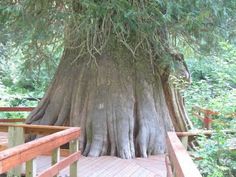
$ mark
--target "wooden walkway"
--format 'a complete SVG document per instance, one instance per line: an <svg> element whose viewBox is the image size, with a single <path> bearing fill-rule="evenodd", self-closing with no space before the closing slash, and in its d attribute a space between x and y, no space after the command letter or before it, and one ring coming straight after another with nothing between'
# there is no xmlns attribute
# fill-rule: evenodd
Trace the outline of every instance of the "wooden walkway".
<svg viewBox="0 0 236 177"><path fill-rule="evenodd" d="M77 175L80 177L145 177L149 176L152 177L174 177L202 177L199 171L196 167L181 141L186 145L189 136L196 136L200 133L186 132L167 132L166 143L168 155L164 155L152 156L148 158L139 158L127 160L109 156L96 157L83 157L78 150L78 138L80 135L80 127L74 127L53 126L45 125L30 125L22 124L25 119L0 119L0 151L2 151L0 154L0 177L5 173L12 174L20 177L20 173L25 172L25 164L27 164L27 172L26 176L32 176L51 177L56 175L61 170L58 177L76 177ZM0 112L29 112L33 110L33 108L27 107L0 107ZM27 134L35 134L43 137L29 143L24 143L25 135ZM70 143L70 155L67 151L60 149L60 145ZM19 143L21 145L7 149L8 143L7 134L11 135L9 145L14 146ZM12 171L15 166L20 164L23 166L23 170L15 169ZM47 156L53 152L53 165L51 165L51 157ZM69 176L69 165L72 169ZM59 149L60 150L63 157L60 157Z"/></svg>
<svg viewBox="0 0 236 177"><path fill-rule="evenodd" d="M81 177L167 177L167 171L165 161L165 155L159 155L157 156L151 156L148 158L124 159L109 156L95 157L87 157L81 156L78 165L78 176ZM51 166L51 156L41 156L36 159L37 169L38 174L47 168ZM0 150L2 145L7 145L7 133L3 132L0 132ZM69 177L69 168L66 168L59 173L59 177ZM25 170L25 166L23 164L23 174Z"/></svg>
<svg viewBox="0 0 236 177"><path fill-rule="evenodd" d="M87 157L81 156L78 165L78 176L81 177L166 177L167 175L165 161L165 155L159 155L157 156L152 156L148 158L124 159L109 156L95 157ZM47 168L50 167L51 162L51 158L47 156L41 156L37 158L37 173L38 173ZM60 172L59 177L69 177L69 167Z"/></svg>

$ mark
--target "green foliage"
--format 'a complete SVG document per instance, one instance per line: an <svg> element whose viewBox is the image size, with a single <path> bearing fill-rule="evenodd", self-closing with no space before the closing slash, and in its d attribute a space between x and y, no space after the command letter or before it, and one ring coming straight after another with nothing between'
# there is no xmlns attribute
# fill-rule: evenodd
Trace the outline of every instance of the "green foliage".
<svg viewBox="0 0 236 177"><path fill-rule="evenodd" d="M55 71L56 65L51 68L49 72L48 66L45 62L40 65L37 65L37 67L30 67L25 65L25 61L20 47L16 48L11 45L7 43L1 46L2 55L0 55L0 106L36 106L39 100L43 95L45 89L49 83ZM0 112L0 118L25 118L27 115L27 113L6 113Z"/></svg>
<svg viewBox="0 0 236 177"><path fill-rule="evenodd" d="M219 132L215 133L209 138L205 137L204 135L200 136L197 140L198 140L199 145L197 149L194 153L195 158L196 158L195 162L198 166L203 176L212 177L232 177L236 176L236 151L230 150L230 141L228 140L233 140L231 135L225 133L219 131Z"/></svg>
<svg viewBox="0 0 236 177"><path fill-rule="evenodd" d="M128 49L136 58L136 52L141 51L151 57L142 57L149 61L153 61L164 58L169 62L169 57L165 55L167 48L177 45L176 41L179 40L185 45L187 44L195 47L195 50L207 51L220 48L217 42L219 38L233 39L234 30L229 30L235 27L234 19L236 10L236 2L232 0L226 2L219 0L173 1L156 0L146 1L131 1L123 0L115 1L79 0L68 1L60 0L56 1L52 0L26 0L18 1L8 0L0 2L0 54L4 53L0 59L3 66L1 72L3 77L2 81L4 85L18 84L22 88L26 88L33 91L36 88L43 88L51 77L54 72L62 53L64 47L72 47L68 43L78 40L80 40L80 46L72 46L81 51L75 60L85 55L89 55L93 58L103 51L109 40L117 40ZM7 63L11 63L17 72L8 72ZM177 77L172 79L180 84ZM73 29L68 32L68 28ZM161 65L158 60L157 65ZM24 76L20 80L19 76Z"/></svg>
<svg viewBox="0 0 236 177"><path fill-rule="evenodd" d="M59 19L58 17L53 14L49 15L57 7L51 6L46 6L46 2L40 1L11 1L0 1L0 42L1 48L3 47L5 51L8 51L3 58L1 56L1 60L5 60L14 58L18 58L17 62L21 62L22 71L26 72L30 71L29 75L36 70L40 71L42 67L43 68L47 68L49 70L54 70L58 60L61 55L62 50L63 38L63 19ZM43 10L38 11L39 5ZM49 21L52 17L55 18L53 21ZM30 4L32 5L34 9L30 9ZM40 65L45 65L43 66L40 68Z"/></svg>
<svg viewBox="0 0 236 177"><path fill-rule="evenodd" d="M13 1L8 1L0 2L0 42L12 40L16 46L24 45L24 56L27 58L34 58L33 62L27 61L35 65L44 59L49 59L55 51L47 45L54 44L56 49L61 46L63 37L71 41L77 39L81 41L80 51L81 55L89 53L91 57L95 57L95 54L101 53L109 40L117 40L126 47L127 47L134 56L137 50L142 50L148 54L152 51L152 56L158 56L169 47L168 43L165 38L175 41L176 38L184 40L188 44L195 45L200 50L208 51L217 48L218 36L232 39L234 31L224 29L234 29L235 25L234 21L236 4L234 0L225 1L217 0L202 0L190 1L176 0L178 1L166 0L137 1L123 0L100 1L94 0L80 0L66 1L60 0L56 1L52 0L35 0ZM76 35L64 33L66 30L66 25L72 26ZM132 39L136 37L136 42Z"/></svg>
<svg viewBox="0 0 236 177"><path fill-rule="evenodd" d="M24 46L15 46L12 42L8 41L3 44L0 43L0 102L0 106L37 106L38 102L43 95L46 88L53 76L57 65L57 61L60 54L51 57L51 60L47 60L31 59L31 57L24 52ZM0 118L26 118L28 113L6 113L0 112Z"/></svg>
<svg viewBox="0 0 236 177"><path fill-rule="evenodd" d="M215 122L214 126L216 127L233 128L234 124L230 123L235 119L235 116L229 115L236 112L236 75L235 71L236 65L236 47L226 42L220 42L221 47L216 56L212 55L207 57L201 56L200 55L201 59L193 58L187 60L190 70L192 77L192 83L185 93L185 98L187 107L190 113L193 106L197 106L210 109L222 113L218 116L214 117ZM193 122L200 122L193 117Z"/></svg>
<svg viewBox="0 0 236 177"><path fill-rule="evenodd" d="M0 74L1 78L0 83L2 92L1 97L2 102L6 102L13 106L26 105L28 104L27 100L22 100L22 98L38 98L42 97L42 93L52 77L56 67L56 65L48 70L48 66L44 63L36 68L31 68L25 64L25 62L22 58L22 54L20 49L15 48L10 45L5 45L4 48L5 52L3 53L5 54L0 56Z"/></svg>
<svg viewBox="0 0 236 177"><path fill-rule="evenodd" d="M220 130L229 129L235 130L236 126L236 117L232 113L236 113L236 75L235 71L236 65L236 47L228 42L218 42L220 47L216 55L207 56L199 55L200 54L195 55L187 49L185 51L188 58L187 61L192 77L192 83L184 94L187 108L195 127L202 128L202 122L191 114L193 105L220 112L220 115L214 116L213 119L213 129L219 130L209 138L202 136L198 138L199 147L194 152L195 158L201 160L195 160L204 177L223 177L227 176L231 177L236 176L236 155L235 151L230 150L230 146L235 146L235 135L226 134Z"/></svg>

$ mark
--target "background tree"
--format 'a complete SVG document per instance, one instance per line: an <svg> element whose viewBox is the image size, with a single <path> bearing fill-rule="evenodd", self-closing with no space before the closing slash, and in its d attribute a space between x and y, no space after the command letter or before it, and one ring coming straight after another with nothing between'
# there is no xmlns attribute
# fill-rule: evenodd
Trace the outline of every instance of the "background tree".
<svg viewBox="0 0 236 177"><path fill-rule="evenodd" d="M26 41L22 51L28 51L30 47L34 53L26 57L38 61L37 56L42 56L42 51L53 51L50 44L55 41L57 47L63 44L63 54L55 76L46 93L36 109L31 113L26 122L32 124L42 124L80 126L82 134L81 139L81 149L84 155L98 156L107 154L119 156L123 158L131 158L137 156L146 156L152 154L163 153L165 149L165 132L171 130L184 131L192 126L187 117L179 90L189 78L189 73L182 54L178 52L176 44L179 40L192 44L197 50L212 51L208 46L213 46L217 47L215 34L221 34L222 29L233 25L233 21L235 2L209 1L198 0L193 2L173 1L89 1L85 0L69 2L65 1L42 1L12 1L6 2L1 15L3 24L7 26L4 30L21 32L13 39L19 42ZM230 33L223 37L228 37L233 34Z"/></svg>

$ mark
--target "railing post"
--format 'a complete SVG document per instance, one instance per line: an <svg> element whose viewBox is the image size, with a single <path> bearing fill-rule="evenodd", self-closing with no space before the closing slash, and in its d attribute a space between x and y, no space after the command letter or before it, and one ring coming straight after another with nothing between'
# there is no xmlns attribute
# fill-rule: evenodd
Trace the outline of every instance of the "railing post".
<svg viewBox="0 0 236 177"><path fill-rule="evenodd" d="M55 149L54 149L52 153L52 161L51 165L53 165L59 162L60 160L60 147ZM59 175L56 175L53 177L57 177Z"/></svg>
<svg viewBox="0 0 236 177"><path fill-rule="evenodd" d="M24 128L20 127L9 127L8 130L8 146L9 148L14 147L18 145L23 144L25 140L24 135ZM14 176L21 176L21 172L22 168L21 165L18 166L8 172L7 176L11 177Z"/></svg>
<svg viewBox="0 0 236 177"><path fill-rule="evenodd" d="M167 155L166 153L165 160L167 172L167 177L174 177L173 174L173 169L172 171L173 167L170 161L168 153Z"/></svg>
<svg viewBox="0 0 236 177"><path fill-rule="evenodd" d="M77 139L73 140L70 142L70 153L78 152L79 148L79 140ZM70 165L70 177L75 177L79 176L76 174L78 173L77 170L77 166L78 162L77 161L75 162L74 163Z"/></svg>
<svg viewBox="0 0 236 177"><path fill-rule="evenodd" d="M26 177L36 177L36 169L37 171L36 166L36 159L33 159L26 162Z"/></svg>
<svg viewBox="0 0 236 177"><path fill-rule="evenodd" d="M182 143L186 150L187 150L188 144L188 136L184 136L180 137L180 139Z"/></svg>

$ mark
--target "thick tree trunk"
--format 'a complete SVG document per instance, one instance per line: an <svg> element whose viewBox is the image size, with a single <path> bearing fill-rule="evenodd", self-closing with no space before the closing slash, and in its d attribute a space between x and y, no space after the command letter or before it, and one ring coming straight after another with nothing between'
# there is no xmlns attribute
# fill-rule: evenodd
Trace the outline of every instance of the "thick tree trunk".
<svg viewBox="0 0 236 177"><path fill-rule="evenodd" d="M36 109L32 111L25 123L32 124L63 125L77 126L81 127L80 147L83 154L87 156L113 155L123 158L131 158L139 156L146 157L153 154L164 153L165 149L165 140L166 132L174 129L173 124L178 131L184 127L183 119L176 118L176 114L184 110L182 102L171 91L170 84L162 79L160 74L154 74L150 63L141 58L145 57L141 52L138 56L142 59L130 62L133 57L127 50L121 47L114 52L110 49L104 51L104 53L96 57L96 60L85 57L82 59L74 60L79 53L76 49L65 49L61 62L55 75L54 79L46 93ZM183 115L177 115L178 118Z"/></svg>
<svg viewBox="0 0 236 177"><path fill-rule="evenodd" d="M188 130L193 128L193 126L188 116L184 107L184 102L183 98L180 93L178 86L175 85L179 83L174 84L171 80L171 76L178 77L180 78L178 78L181 82L185 82L185 84L190 82L190 74L188 70L187 66L182 55L183 54L175 53L171 53L175 67L174 66L174 71L170 72L170 67L167 66L166 70L163 72L159 72L161 76L162 83L165 97L169 112L175 131L188 131Z"/></svg>

